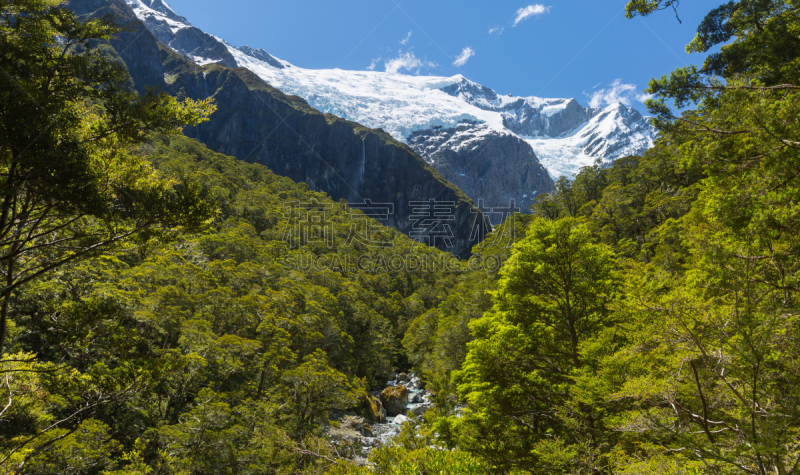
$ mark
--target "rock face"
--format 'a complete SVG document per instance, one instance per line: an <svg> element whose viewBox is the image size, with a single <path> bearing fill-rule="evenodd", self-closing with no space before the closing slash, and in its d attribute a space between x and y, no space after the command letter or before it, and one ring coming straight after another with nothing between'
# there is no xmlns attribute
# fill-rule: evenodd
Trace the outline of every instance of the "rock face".
<svg viewBox="0 0 800 475"><path fill-rule="evenodd" d="M381 393L381 399L388 415L393 416L403 415L406 411L409 401L409 391L404 385L386 387Z"/></svg>
<svg viewBox="0 0 800 475"><path fill-rule="evenodd" d="M360 417L349 416L345 416L341 421L343 426L351 429L359 433L363 434L366 426L364 418Z"/></svg>
<svg viewBox="0 0 800 475"><path fill-rule="evenodd" d="M93 17L97 16L110 15L118 19L118 24L130 27L118 34L112 44L120 58L126 65L131 75L136 90L140 93L144 93L147 86L164 84L164 74L161 55L157 41L152 34L145 34L143 26L135 24L139 21L129 7L123 0L82 0L78 1L68 1L67 6L79 15Z"/></svg>
<svg viewBox="0 0 800 475"><path fill-rule="evenodd" d="M278 69L282 69L286 67L285 65L272 56L266 51L260 48L254 48L247 46L239 47L236 49L247 55L255 58L268 64L273 67Z"/></svg>
<svg viewBox="0 0 800 475"><path fill-rule="evenodd" d="M448 180L460 188L470 197L480 197L482 208L508 208L511 203L523 210L532 204L537 194L552 192L554 184L546 169L541 165L529 144L513 135L493 131L484 124L465 122L454 128L436 128L415 132L408 139L409 145L430 163ZM498 224L506 216L486 213L493 224Z"/></svg>
<svg viewBox="0 0 800 475"><path fill-rule="evenodd" d="M462 191L448 182L408 147L396 141L380 130L371 130L328 114L324 115L311 108L301 98L286 96L262 82L257 76L244 69L232 70L212 67L201 75L187 75L183 89L189 97L203 97L203 90L214 96L219 109L210 121L186 132L216 151L248 161L265 165L276 173L307 184L314 190L326 192L338 201L389 203L395 212L384 222L415 238L463 257L467 257L477 240L470 233L478 216L473 204ZM426 202L431 199L452 204L449 240L429 236L435 229L426 229L417 235L415 216L416 202Z"/></svg>
<svg viewBox="0 0 800 475"><path fill-rule="evenodd" d="M502 113L503 125L512 132L521 136L541 136L556 137L569 132L591 119L599 109L581 107L575 99L550 99L528 98L498 95L494 90L464 79L455 83L442 88L442 91L452 96L457 97L474 106L484 110Z"/></svg>
<svg viewBox="0 0 800 475"><path fill-rule="evenodd" d="M232 69L216 63L203 65L189 61L158 41L155 36L138 23L131 7L121 0L70 0L67 5L80 14L99 15L114 13L123 24L133 24L132 29L110 43L127 66L138 89L157 87L181 98L204 99L213 98L217 108L210 121L185 131L186 135L197 139L214 151L234 156L242 160L265 165L276 173L307 184L314 190L328 193L333 199L364 203L365 199L392 207L394 212L383 222L417 239L466 258L480 238L470 231L478 224L485 222L482 214L462 191L447 181L408 146L397 141L382 130L374 130L313 109L301 98L283 94L246 69ZM438 239L433 228L420 227L416 202L426 202L431 199L452 204L448 239Z"/></svg>
<svg viewBox="0 0 800 475"><path fill-rule="evenodd" d="M591 165L597 160L608 166L617 158L633 155L640 155L653 146L656 133L649 120L641 115L637 110L619 103L611 104L603 108L581 106L575 99L549 99L530 97L501 96L491 89L462 78L440 90L482 110L500 114L503 128L527 142L535 152L538 159L553 177L565 176L569 178L583 166Z"/></svg>

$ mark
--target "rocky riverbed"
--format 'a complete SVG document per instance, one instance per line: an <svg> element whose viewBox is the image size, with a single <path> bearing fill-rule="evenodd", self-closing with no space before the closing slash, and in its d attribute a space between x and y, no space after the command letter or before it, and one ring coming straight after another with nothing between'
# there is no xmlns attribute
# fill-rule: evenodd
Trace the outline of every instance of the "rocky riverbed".
<svg viewBox="0 0 800 475"><path fill-rule="evenodd" d="M357 413L348 414L341 418L340 422L342 426L355 432L355 437L360 444L362 457L366 457L376 448L388 443L390 439L400 433L402 424L413 417L424 418L424 414L433 404L422 380L414 374L399 373L395 375L395 379L388 382L385 388L381 391L374 391L367 395L362 402Z"/></svg>

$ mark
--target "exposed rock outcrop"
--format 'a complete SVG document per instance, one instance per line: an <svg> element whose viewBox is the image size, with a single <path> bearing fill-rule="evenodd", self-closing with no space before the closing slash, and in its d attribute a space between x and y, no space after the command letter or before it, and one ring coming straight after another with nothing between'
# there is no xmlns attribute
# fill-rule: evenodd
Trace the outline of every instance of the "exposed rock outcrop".
<svg viewBox="0 0 800 475"><path fill-rule="evenodd" d="M342 425L355 431L359 433L363 434L366 426L365 419L362 417L349 416L345 416L341 421Z"/></svg>
<svg viewBox="0 0 800 475"><path fill-rule="evenodd" d="M408 139L409 145L429 162L447 179L460 188L469 196L482 199L484 212L487 208L508 208L512 202L525 213L537 194L552 192L554 185L551 177L538 160L530 145L513 135L493 131L485 125L466 122L453 129L439 128L415 132ZM493 224L498 224L507 216L487 214Z"/></svg>
<svg viewBox="0 0 800 475"><path fill-rule="evenodd" d="M268 53L268 52L260 48L254 48L247 46L238 47L237 49L247 55L251 56L264 62L275 68L280 69L284 69L286 66Z"/></svg>

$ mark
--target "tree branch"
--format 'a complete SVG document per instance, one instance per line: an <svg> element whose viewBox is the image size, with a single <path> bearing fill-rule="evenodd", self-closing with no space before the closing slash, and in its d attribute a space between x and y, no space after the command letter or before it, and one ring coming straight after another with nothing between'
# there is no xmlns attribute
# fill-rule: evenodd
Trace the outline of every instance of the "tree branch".
<svg viewBox="0 0 800 475"><path fill-rule="evenodd" d="M701 400L703 408L702 421L702 427L708 438L711 443L714 444L715 440L708 427L708 415L709 411L706 399L703 393L698 373L695 365L693 361L689 363L689 365L693 372L695 381L699 396Z"/></svg>
<svg viewBox="0 0 800 475"><path fill-rule="evenodd" d="M1 413L0 411L0 417L2 417L11 406L12 404L12 391L9 380L9 376L6 376L6 384L8 388L9 392L9 399L8 403Z"/></svg>

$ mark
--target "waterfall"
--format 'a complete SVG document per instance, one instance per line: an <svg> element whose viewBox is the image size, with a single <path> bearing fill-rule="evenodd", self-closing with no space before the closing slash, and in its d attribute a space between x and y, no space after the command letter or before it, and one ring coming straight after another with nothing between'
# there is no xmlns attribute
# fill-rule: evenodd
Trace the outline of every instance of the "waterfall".
<svg viewBox="0 0 800 475"><path fill-rule="evenodd" d="M365 149L365 139L362 139L362 157L361 164L358 177L358 182L360 186L363 183L363 179L365 171L366 152Z"/></svg>

